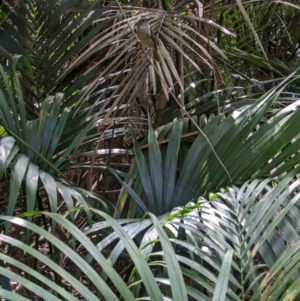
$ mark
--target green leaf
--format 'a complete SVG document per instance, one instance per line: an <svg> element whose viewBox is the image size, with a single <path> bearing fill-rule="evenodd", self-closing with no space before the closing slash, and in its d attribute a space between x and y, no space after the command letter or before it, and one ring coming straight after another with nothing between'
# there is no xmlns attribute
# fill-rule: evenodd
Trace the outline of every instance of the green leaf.
<svg viewBox="0 0 300 301"><path fill-rule="evenodd" d="M166 265L167 263L168 276L170 280L170 284L172 291L173 301L188 301L187 293L183 277L181 271L180 266L176 258L174 250L169 240L160 223L157 219L154 214L148 213L151 218L160 238L160 240L164 254L168 254L165 257Z"/></svg>
<svg viewBox="0 0 300 301"><path fill-rule="evenodd" d="M222 301L226 300L226 294L228 289L228 285L229 277L231 270L231 265L233 253L233 252L232 248L231 250L227 250L227 251L224 258L223 257L223 261L216 285L212 301Z"/></svg>

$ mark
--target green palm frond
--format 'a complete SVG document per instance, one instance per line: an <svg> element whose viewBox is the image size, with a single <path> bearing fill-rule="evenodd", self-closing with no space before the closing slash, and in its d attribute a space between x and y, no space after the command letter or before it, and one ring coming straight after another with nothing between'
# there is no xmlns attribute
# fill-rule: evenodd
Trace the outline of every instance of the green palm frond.
<svg viewBox="0 0 300 301"><path fill-rule="evenodd" d="M181 272L192 281L191 286L199 288L199 293L188 286L189 280L185 282L187 292L197 300L203 300L200 294L201 288L209 291L214 295L219 296L218 287L228 281L228 289L222 288L223 296L235 300L266 300L271 297L267 292L274 290L272 294L273 300L279 300L279 296L285 296L286 290L298 278L299 258L293 259L298 249L299 237L295 229L299 222L298 206L299 194L299 182L295 177L299 172L299 168L294 170L273 187L271 179L246 183L241 188L233 187L212 195L210 202L201 197L196 204L188 204L183 208L177 208L169 215L164 215L159 218L178 255L177 259L181 264ZM159 261L157 256L164 258L168 256L166 251L157 251L151 254L159 233L157 227L150 228L151 223L149 219L145 218L135 221L129 220L124 228L131 238L139 242L141 250L147 257L151 266L157 265L166 267L163 261ZM99 243L100 250L104 250L112 241L118 239L115 232ZM123 244L120 240L112 252L110 258L114 262L122 252ZM93 226L87 233L91 235L106 227L105 223ZM166 285L171 285L170 280L160 280ZM232 255L232 264L224 264ZM285 282L279 289L278 284L283 278ZM279 270L282 275L277 279ZM278 282L269 281L273 278Z"/></svg>
<svg viewBox="0 0 300 301"><path fill-rule="evenodd" d="M85 260L79 257L73 249L50 233L31 223L18 218L1 216L1 220L11 224L19 225L44 237L75 262L80 272L85 274L95 286L100 296L117 300L121 297L125 300L134 300L138 298L161 300L168 298L175 300L226 300L281 300L293 296L292 300L297 300L297 282L300 264L299 245L299 237L295 227L300 223L298 211L299 181L295 177L299 172L299 168L292 171L274 186L271 179L248 182L239 188L233 186L212 195L210 201L200 197L196 203L190 203L185 206L174 209L170 214L159 217L150 214L141 219L115 220L103 212L92 209L94 213L102 217L104 221L94 224L85 234L60 215L49 213L45 213L70 234L70 246L78 243L84 246L88 253ZM23 243L11 237L1 234L1 241L21 248L45 264L47 269L51 269L62 276L79 293L87 300L101 300L94 295L88 298L90 292L74 276L68 273L50 259ZM41 281L41 289L34 292L46 299L47 293L46 288L50 287L66 298L73 300L70 294L47 278L1 252L0 259L15 265ZM128 284L112 269L117 259L127 254L133 259L132 268L128 270ZM111 228L113 232L95 246L86 235L96 238L98 233ZM28 288L33 288L29 279L21 278L11 272L8 276ZM101 276L96 272L91 264L92 259L102 266ZM114 291L103 283L109 277L115 288ZM112 248L106 256L106 247L112 244ZM4 269L0 269L1 274L8 272Z"/></svg>
<svg viewBox="0 0 300 301"><path fill-rule="evenodd" d="M19 68L22 72L22 83L28 103L37 103L51 93L60 92L66 92L67 96L77 91L78 87L76 79L80 80L79 76L85 71L84 68L76 69L74 68L65 74L65 69L89 42L96 33L91 27L92 22L101 16L106 9L105 8L92 14L93 5L80 14L65 14L69 9L77 5L80 1L65 2L53 1L47 3L42 1L38 6L30 1L15 3L12 1L6 1L3 7L4 18L0 33L2 37L3 44L1 49L2 59L12 60L12 55L8 56L7 53L14 54L19 54L29 58L32 68L32 73L28 69L26 65L19 62ZM58 81L58 74L62 75L62 80ZM97 29L99 31L103 28L99 25ZM90 78L90 74L86 78L86 83ZM15 44L14 40L20 42ZM71 71L74 74L70 77ZM73 80L72 89L70 86ZM11 48L16 46L16 50Z"/></svg>
<svg viewBox="0 0 300 301"><path fill-rule="evenodd" d="M9 136L1 139L0 142L0 157L1 161L0 170L0 178L3 179L3 175L5 175L8 182L2 189L2 194L6 193L8 200L7 215L14 215L15 210L20 191L25 187L23 194L27 196L26 199L25 207L27 211L31 211L42 205L41 202L41 195L46 192L49 202L49 210L53 212L57 212L58 200L58 193L62 196L66 204L67 208L72 209L77 203L84 207L85 206L89 221L91 222L91 217L89 211L88 200L87 196L91 196L102 202L97 196L79 189L64 180L60 178L56 179L50 174L45 172L37 165L30 161L29 157L21 153L14 138ZM74 212L70 212L70 217L74 220Z"/></svg>
<svg viewBox="0 0 300 301"><path fill-rule="evenodd" d="M235 184L240 184L254 177L262 178L271 175L278 176L291 170L299 161L297 153L299 146L299 138L290 146L291 141L299 134L299 118L300 110L296 108L300 102L296 101L279 112L264 123L263 118L270 107L275 104L283 88L290 80L286 79L281 84L265 94L254 103L243 110L233 112L233 114L226 117L219 115L212 118L203 128L204 136L201 132L192 144L188 146L188 152L183 152L186 156L179 161L181 137L182 130L184 123L180 121L173 122L171 130L167 140L168 144L166 149L159 147L159 142L149 120L148 154L144 155L135 138L133 140L137 167L146 198L144 203L126 183L124 187L131 196L144 211L149 211L160 215L169 211L178 206L182 206L195 199L199 196L229 184L231 180ZM229 179L223 165L227 168L232 179ZM223 167L217 159L216 154L222 162ZM165 138L160 132L159 137Z"/></svg>
<svg viewBox="0 0 300 301"><path fill-rule="evenodd" d="M6 87L0 89L0 123L8 135L0 139L1 150L0 154L1 158L0 175L1 180L5 174L9 183L1 190L8 195L8 203L7 214L13 215L15 211L20 192L27 196L25 207L28 212L37 208L42 209L41 194L46 191L50 211L57 212L58 200L58 193L63 197L69 210L79 204L85 207L88 214L88 219L91 224L91 217L88 207L88 197L92 197L101 202L103 201L96 195L73 186L65 174L70 164L70 156L82 141L87 142L86 136L96 125L95 121L86 119L80 120L74 126L74 121L70 120L70 108L66 107L62 110L64 96L60 93L53 97L49 96L41 103L38 118L32 119L27 110L19 80L15 68L13 77L9 78L0 65L0 71ZM13 61L17 64L19 57L14 57ZM69 214L74 220L74 212Z"/></svg>

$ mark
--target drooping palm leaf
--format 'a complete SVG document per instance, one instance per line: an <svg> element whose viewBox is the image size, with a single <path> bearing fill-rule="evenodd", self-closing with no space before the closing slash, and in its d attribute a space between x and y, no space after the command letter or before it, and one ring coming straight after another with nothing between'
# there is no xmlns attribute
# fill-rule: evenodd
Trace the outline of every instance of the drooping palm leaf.
<svg viewBox="0 0 300 301"><path fill-rule="evenodd" d="M66 202L67 208L73 208L76 203L77 202L86 208L88 213L89 213L86 194L84 190L81 190L59 179L55 180L53 176L43 171L35 164L31 162L27 156L19 153L19 148L16 144L14 138L10 137L5 137L0 140L0 161L1 159L0 172L1 175L9 173L9 181L6 186L2 187L2 194L6 191L9 196L8 201L7 214L13 215L15 211L17 202L23 181L25 182L26 191L25 192L27 197L25 206L28 211L31 211L35 209L37 205L37 197L43 190L47 193L50 211L55 212L57 211L58 198L57 197L58 193L60 193ZM71 218L74 218L74 213L70 212ZM97 195L90 194L92 196L97 199ZM91 223L90 214L88 214L89 219ZM98 201L102 201L99 197Z"/></svg>
<svg viewBox="0 0 300 301"><path fill-rule="evenodd" d="M298 270L300 265L299 250L299 237L294 226L299 223L299 214L293 214L299 211L299 182L295 177L299 172L299 168L294 170L272 187L270 179L245 183L241 188L233 187L214 194L210 202L201 197L196 204L191 203L184 207L175 209L171 214L157 219L154 215L146 216L142 219L122 220L114 220L102 211L92 210L104 218L102 222L93 226L86 234L93 236L104 229L112 228L114 232L98 244L97 249L86 236L70 222L59 215L46 213L65 229L70 235L70 242L74 243L74 239L84 245L90 257L95 259L103 268L102 279L109 277L119 291L116 296L122 295L125 300L134 300L138 298L160 300L155 282L160 283L160 290L164 297L176 300L175 294L180 298L192 297L196 300L212 300L218 298L241 301L250 300L284 300L290 296L295 296L291 299L296 301ZM102 281L89 262L82 259L65 243L46 231L22 219L2 216L3 221L22 226L44 237L56 246L74 261L78 267L96 285ZM90 292L75 278L42 254L11 237L1 234L2 241L19 247L46 264L47 268L53 269L64 277L73 288L87 299ZM9 262L39 279L43 284L40 291L34 292L44 298L48 286L69 300L74 299L50 280L2 253L1 259ZM128 252L134 263L129 279L135 280L126 288L125 282L111 269L116 260ZM11 271L10 277L28 288L33 288L29 279L20 278ZM164 251L157 250L153 253L149 245L161 242ZM101 286L100 294L114 298L109 288ZM114 246L107 259L100 253L106 254L105 247L112 243ZM137 272L142 278L146 291L134 289L140 284ZM180 229L184 230L186 239L177 238ZM151 240L137 239L139 234ZM0 269L1 274L6 273L5 269ZM95 295L91 300L99 300ZM175 277L169 277L171 272ZM152 231L153 235L147 237ZM142 229L148 229L147 233ZM231 258L231 262L226 260Z"/></svg>
<svg viewBox="0 0 300 301"><path fill-rule="evenodd" d="M62 195L68 208L73 208L75 204L73 200L84 206L88 211L87 196L94 197L102 202L96 195L77 189L66 177L64 173L67 169L70 155L87 134L95 125L94 120L83 120L74 126L70 120L70 108L65 108L60 115L63 99L63 94L59 94L54 97L48 97L41 104L38 119L32 119L28 114L17 74L14 67L14 77L9 80L1 65L0 71L6 87L0 89L0 123L10 136L0 139L1 153L0 179L5 173L9 173L9 182L3 190L7 191L9 195L7 213L13 216L21 188L25 188L23 193L27 195L26 209L31 212L36 206L41 187L47 193L50 212L57 212L58 192ZM17 56L12 59L16 66L19 57ZM88 220L91 222L91 217L88 212ZM39 199L39 206L43 205ZM70 217L74 218L73 212Z"/></svg>
<svg viewBox="0 0 300 301"><path fill-rule="evenodd" d="M204 136L200 133L185 155L182 163L178 166L179 139L181 135L182 122L174 122L172 131L168 139L169 143L166 153L166 157L162 156L157 139L151 125L149 125L148 150L149 163L135 139L134 144L137 166L146 197L145 203L149 211L154 212L159 215L168 212L174 207L184 205L207 192L228 185L230 181L226 171L217 159L216 154L229 172L234 184L242 183L254 176L264 177L273 173L277 175L288 171L296 164L298 156L292 157L297 151L300 142L298 138L291 146L287 147L299 133L299 116L300 112L297 108L299 101L293 103L280 111L266 122L262 121L267 111L277 100L283 88L287 84L289 79L285 79L281 84L265 94L254 103L243 110L237 111L222 120L222 116L216 116L203 127ZM210 141L211 145L208 144L207 139ZM215 154L211 147L215 148Z"/></svg>

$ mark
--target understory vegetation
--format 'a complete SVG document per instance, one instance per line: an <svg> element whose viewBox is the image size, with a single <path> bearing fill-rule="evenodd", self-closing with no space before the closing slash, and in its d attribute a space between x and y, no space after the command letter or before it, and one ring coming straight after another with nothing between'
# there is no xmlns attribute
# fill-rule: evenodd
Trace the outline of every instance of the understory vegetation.
<svg viewBox="0 0 300 301"><path fill-rule="evenodd" d="M300 300L300 87L300 8L298 0L280 1L211 0L191 1L157 0L122 1L0 0L0 299L8 301L43 300L131 301L136 300L169 301L283 301ZM139 20L148 20L157 53L155 60L151 49L143 46L136 35Z"/></svg>

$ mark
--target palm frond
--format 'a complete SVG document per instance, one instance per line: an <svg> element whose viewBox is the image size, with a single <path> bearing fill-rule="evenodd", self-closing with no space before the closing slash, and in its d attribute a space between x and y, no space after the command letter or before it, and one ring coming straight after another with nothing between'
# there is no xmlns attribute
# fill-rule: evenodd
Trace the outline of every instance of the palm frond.
<svg viewBox="0 0 300 301"><path fill-rule="evenodd" d="M149 121L148 155L144 155L139 145L133 135L137 167L146 198L144 202L126 185L124 187L137 203L145 209L145 203L149 211L160 215L169 211L175 207L184 205L209 191L223 187L230 183L226 171L222 167L216 157L216 153L229 172L234 184L242 183L254 177L262 178L271 175L277 176L287 172L296 165L299 159L296 153L299 146L299 139L295 139L293 144L289 145L299 132L299 117L298 100L280 111L266 122L262 120L267 111L277 100L283 88L282 87L278 86L265 94L253 104L224 118L220 115L213 118L203 128L204 135L200 134L190 146L181 163L178 156L180 148L180 140L183 124L180 120L172 123L172 130L166 142L169 142L166 153L162 153L163 147L160 149L158 140ZM281 83L283 87L288 83L288 78ZM164 138L160 132L159 137ZM215 149L215 154L211 147ZM210 141L211 145L206 141Z"/></svg>

